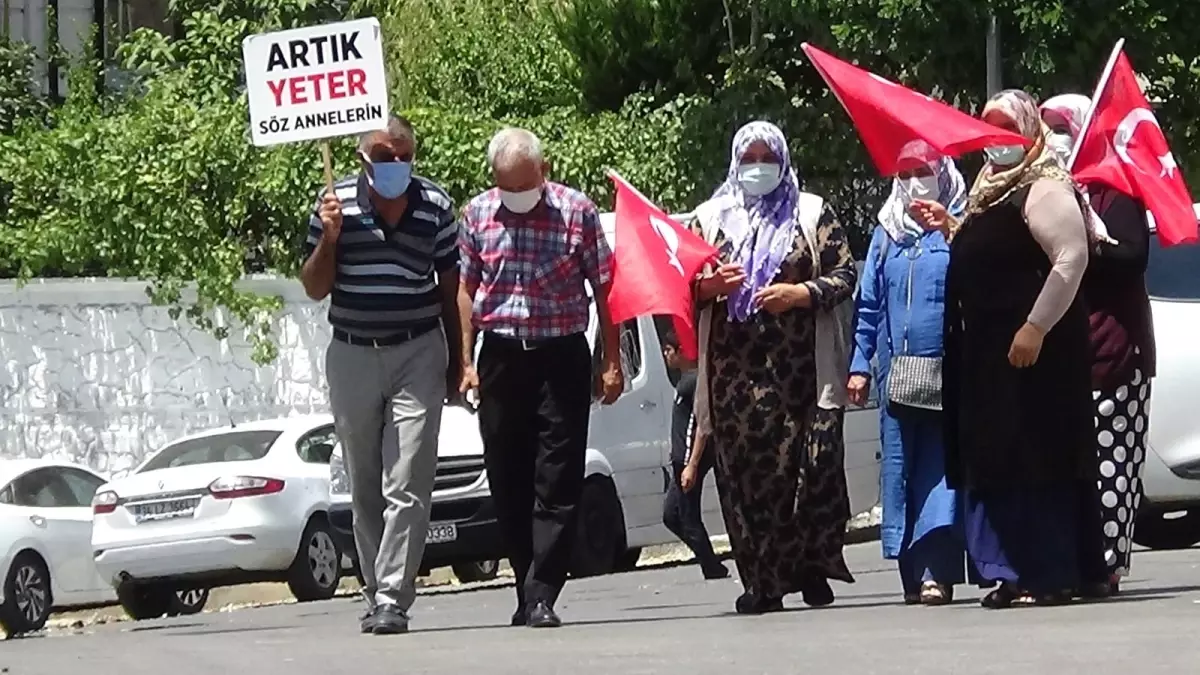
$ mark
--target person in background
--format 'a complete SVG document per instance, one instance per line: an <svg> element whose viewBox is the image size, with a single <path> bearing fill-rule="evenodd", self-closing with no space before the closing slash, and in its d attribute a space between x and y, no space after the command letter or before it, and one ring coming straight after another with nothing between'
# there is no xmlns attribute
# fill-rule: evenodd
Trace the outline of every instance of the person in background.
<svg viewBox="0 0 1200 675"><path fill-rule="evenodd" d="M602 403L613 403L623 391L618 327L611 322L608 303L612 257L594 205L584 194L546 179L548 168L539 139L525 129L505 128L489 143L488 158L496 186L469 202L459 230L462 259L459 301L463 329L461 393L479 389L478 412L488 478L516 579L517 607L512 626L557 627L562 621L553 609L568 576L577 507L583 487L585 456L593 388L592 361L587 336L590 302L584 283L592 287L602 333L603 363L599 377ZM478 367L473 366L476 330L484 332Z"/></svg>
<svg viewBox="0 0 1200 675"><path fill-rule="evenodd" d="M363 168L361 174L340 181L321 200L310 221L301 279L307 295L316 301L330 296L329 318L334 331L325 362L332 413L350 481L355 539L368 609L360 624L363 633L389 634L406 632L425 545L437 460L441 414L448 387L454 392L460 379L458 358L448 360L447 351L457 356L462 332L459 324L457 227L451 200L439 186L411 173L417 140L409 121L391 116L386 130L363 135L358 148Z"/></svg>
<svg viewBox="0 0 1200 675"><path fill-rule="evenodd" d="M680 373L677 383L671 423L671 457L674 479L668 489L664 502L663 524L692 550L706 580L728 578L729 572L715 553L708 533L702 519L702 491L704 478L713 465L712 454L699 445L693 451L694 419L693 411L696 382L695 362L683 357L678 340L674 334L666 334L663 339L665 360L668 367Z"/></svg>
<svg viewBox="0 0 1200 675"><path fill-rule="evenodd" d="M850 301L856 281L855 265L844 231L822 198L801 191L782 131L773 124L760 121L743 126L734 137L727 178L711 199L696 209L700 234L720 250L721 266L705 273L694 285L695 298L700 309L696 421L699 439L710 439L722 509L744 591L734 606L740 614L757 614L782 610L784 596L799 591L809 606L826 606L835 600L828 579L854 582L843 558L844 534L850 511L844 466L843 411L846 401Z"/></svg>
<svg viewBox="0 0 1200 675"><path fill-rule="evenodd" d="M867 403L873 360L880 403L882 445L881 486L882 519L881 540L884 557L898 562L906 604L943 605L952 601L954 586L964 582L965 557L959 495L946 484L942 412L904 407L887 400L888 376L894 354L940 358L943 354L944 279L950 256L948 243L939 231L927 231L908 213L914 199L930 199L946 205L950 216L961 217L966 205L966 183L953 161L919 140L904 147L900 157L902 169L893 181L892 191L879 213L879 223L870 242L859 286L854 348L848 386L850 402L860 406Z"/></svg>
<svg viewBox="0 0 1200 675"><path fill-rule="evenodd" d="M952 241L945 285L943 397L948 484L964 491L967 549L982 578L1001 584L981 600L985 607L999 609L1021 602L1043 605L1067 603L1090 566L1103 563L1098 536L1094 552L1083 549L1081 534L1096 476L1087 315L1078 291L1088 262L1089 230L1073 181L1048 149L1036 102L1025 92L1006 89L985 104L982 120L1023 136L1030 144L987 147L987 160L969 194L965 220L960 223L936 200L914 200L911 212L928 229L937 230Z"/></svg>
<svg viewBox="0 0 1200 675"><path fill-rule="evenodd" d="M1087 189L1092 207L1105 224L1109 240L1096 242L1081 288L1088 311L1092 360L1091 375L1099 477L1098 490L1100 526L1102 530L1107 575L1103 583L1085 584L1081 591L1085 597L1104 597L1119 592L1119 581L1130 573L1133 543L1133 530L1142 497L1142 476L1146 457L1151 383L1156 367L1154 331L1145 280L1151 236L1143 203L1110 187L1096 184ZM1050 131L1047 144L1064 160L1069 158L1092 101L1078 93L1052 97L1042 105L1042 117Z"/></svg>

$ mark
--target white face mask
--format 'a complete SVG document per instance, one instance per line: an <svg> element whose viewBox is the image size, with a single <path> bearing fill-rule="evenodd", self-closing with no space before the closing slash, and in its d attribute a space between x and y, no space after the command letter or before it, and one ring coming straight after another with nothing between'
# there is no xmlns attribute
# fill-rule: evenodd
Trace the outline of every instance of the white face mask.
<svg viewBox="0 0 1200 675"><path fill-rule="evenodd" d="M985 153L990 162L1000 167L1012 167L1018 165L1025 159L1026 151L1024 147L1020 145L1004 145L985 148Z"/></svg>
<svg viewBox="0 0 1200 675"><path fill-rule="evenodd" d="M1050 149L1065 162L1070 158L1074 145L1074 141L1070 135L1065 133L1051 133L1047 139L1047 144Z"/></svg>
<svg viewBox="0 0 1200 675"><path fill-rule="evenodd" d="M540 187L520 192L512 192L501 190L500 195L502 203L506 209L515 214L524 214L529 212L534 209L541 200L542 194L542 188Z"/></svg>
<svg viewBox="0 0 1200 675"><path fill-rule="evenodd" d="M777 188L782 180L782 166L774 163L747 163L739 166L737 170L737 180L748 195L759 197L768 194Z"/></svg>
<svg viewBox="0 0 1200 675"><path fill-rule="evenodd" d="M938 179L936 175L929 176L914 176L904 180L900 183L902 188L901 196L904 201L910 203L914 200L923 200L930 201L938 199L939 189Z"/></svg>

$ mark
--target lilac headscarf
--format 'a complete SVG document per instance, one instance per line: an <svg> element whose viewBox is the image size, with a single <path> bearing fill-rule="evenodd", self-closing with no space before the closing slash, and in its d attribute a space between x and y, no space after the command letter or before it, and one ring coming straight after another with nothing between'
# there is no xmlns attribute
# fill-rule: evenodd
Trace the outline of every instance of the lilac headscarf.
<svg viewBox="0 0 1200 675"><path fill-rule="evenodd" d="M730 245L730 262L741 265L747 274L747 280L728 297L728 310L731 320L744 322L758 310L753 303L754 294L772 283L786 257L794 247L797 230L796 210L800 191L799 182L790 162L790 155L783 132L776 125L763 121L754 121L742 127L733 138L730 164L725 182L715 192L712 199L717 201L720 214L720 227ZM741 158L748 148L757 141L763 141L781 162L783 179L775 190L761 197L754 197L744 192L737 178Z"/></svg>

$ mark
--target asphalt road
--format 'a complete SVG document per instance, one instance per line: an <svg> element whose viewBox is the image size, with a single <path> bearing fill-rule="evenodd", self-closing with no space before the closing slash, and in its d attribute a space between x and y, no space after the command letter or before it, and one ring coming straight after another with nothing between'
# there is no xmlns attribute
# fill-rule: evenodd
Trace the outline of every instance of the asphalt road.
<svg viewBox="0 0 1200 675"><path fill-rule="evenodd" d="M803 609L798 599L788 601L789 612L757 617L740 617L731 612L739 587L735 581L703 582L696 567L678 565L570 583L559 608L568 625L555 631L506 627L513 603L512 588L422 594L414 611L412 634L377 638L356 633L360 602L345 598L322 603L283 605L139 623L121 623L0 643L0 672L9 675L273 675L326 675L519 673L523 675L672 673L738 675L753 673L857 675L914 673L1133 674L1200 673L1200 551L1138 553L1123 597L1099 604L989 611L977 607L978 591L963 592L953 607L902 607L892 565L879 557L877 542L846 549L858 583L836 586L838 602L828 609Z"/></svg>

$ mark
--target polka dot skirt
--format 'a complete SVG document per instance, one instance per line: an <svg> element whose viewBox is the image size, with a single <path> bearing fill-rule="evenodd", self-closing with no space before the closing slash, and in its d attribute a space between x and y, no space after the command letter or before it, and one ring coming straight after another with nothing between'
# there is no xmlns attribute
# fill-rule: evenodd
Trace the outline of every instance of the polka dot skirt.
<svg viewBox="0 0 1200 675"><path fill-rule="evenodd" d="M1128 575L1131 561L1133 532L1136 513L1143 496L1142 475L1145 462L1145 441L1147 433L1150 384L1139 369L1128 383L1109 390L1093 391L1096 408L1095 418L1100 477L1099 482L1106 561L1109 573L1122 577Z"/></svg>

